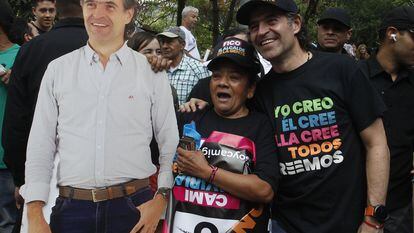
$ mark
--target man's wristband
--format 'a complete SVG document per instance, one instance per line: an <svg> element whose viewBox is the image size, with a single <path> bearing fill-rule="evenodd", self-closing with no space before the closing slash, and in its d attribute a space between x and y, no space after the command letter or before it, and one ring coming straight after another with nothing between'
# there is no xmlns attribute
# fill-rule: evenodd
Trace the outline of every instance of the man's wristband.
<svg viewBox="0 0 414 233"><path fill-rule="evenodd" d="M364 223L368 226L376 229L382 229L384 226L384 224L376 225L378 224L371 223L365 220L364 219Z"/></svg>
<svg viewBox="0 0 414 233"><path fill-rule="evenodd" d="M365 208L364 215L368 217L372 217L375 221L375 222L383 225L388 218L388 213L387 208L383 205L377 205L375 206L369 205Z"/></svg>

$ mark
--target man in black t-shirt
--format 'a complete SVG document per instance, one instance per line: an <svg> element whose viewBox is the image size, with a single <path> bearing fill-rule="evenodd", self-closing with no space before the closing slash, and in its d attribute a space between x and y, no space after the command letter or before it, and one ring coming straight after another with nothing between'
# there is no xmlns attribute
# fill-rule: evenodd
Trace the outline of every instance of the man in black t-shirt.
<svg viewBox="0 0 414 233"><path fill-rule="evenodd" d="M281 176L277 193L274 200L272 210L272 232L303 233L327 233L380 232L386 217L385 202L389 168L389 153L381 117L385 108L380 99L351 58L341 55L307 51L305 47L307 43L303 34L302 21L295 3L291 0L280 0L276 1L250 1L241 6L237 14L237 22L249 26L251 40L261 55L272 63L272 69L259 83L256 90L256 107L271 118L274 130L274 137L278 146L278 159ZM366 216L364 216L364 207L367 207Z"/></svg>
<svg viewBox="0 0 414 233"><path fill-rule="evenodd" d="M414 65L414 7L405 6L396 8L389 13L384 19L379 31L380 47L375 57L373 56L368 60L363 60L359 64L363 72L383 99L389 109L384 114L384 123L391 156L390 177L388 192L386 201L390 217L386 222L384 232L387 233L413 233L412 192L412 185L411 181L412 177L410 173L413 167L414 135L414 71L409 69Z"/></svg>

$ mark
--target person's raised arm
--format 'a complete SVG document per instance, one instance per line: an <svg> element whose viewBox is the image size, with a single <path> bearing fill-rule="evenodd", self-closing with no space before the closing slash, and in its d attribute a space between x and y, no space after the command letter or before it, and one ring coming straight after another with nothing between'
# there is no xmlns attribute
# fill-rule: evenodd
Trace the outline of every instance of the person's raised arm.
<svg viewBox="0 0 414 233"><path fill-rule="evenodd" d="M147 58L148 61L151 66L151 69L155 72L161 72L166 70L169 69L172 63L172 60L169 60L159 55L160 56L154 56L150 58Z"/></svg>
<svg viewBox="0 0 414 233"><path fill-rule="evenodd" d="M198 108L200 110L205 108L209 103L203 100L195 98L191 98L188 102L184 103L179 106L179 111L183 113L187 112L187 113L191 112L195 112Z"/></svg>

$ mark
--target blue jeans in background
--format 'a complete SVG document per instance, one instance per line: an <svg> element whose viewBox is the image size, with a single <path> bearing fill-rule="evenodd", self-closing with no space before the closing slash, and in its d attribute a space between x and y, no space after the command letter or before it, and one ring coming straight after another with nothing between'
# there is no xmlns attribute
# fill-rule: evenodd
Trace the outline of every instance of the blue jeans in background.
<svg viewBox="0 0 414 233"><path fill-rule="evenodd" d="M52 209L50 226L53 233L129 233L138 222L140 218L140 213L136 207L152 199L153 194L149 187L146 187L129 196L114 199L95 203L93 201L77 200L69 198L57 197L55 206Z"/></svg>
<svg viewBox="0 0 414 233"><path fill-rule="evenodd" d="M6 169L0 169L0 233L11 233L13 229L16 220L17 214L17 209L15 200L14 195L15 188L12 176L10 172Z"/></svg>

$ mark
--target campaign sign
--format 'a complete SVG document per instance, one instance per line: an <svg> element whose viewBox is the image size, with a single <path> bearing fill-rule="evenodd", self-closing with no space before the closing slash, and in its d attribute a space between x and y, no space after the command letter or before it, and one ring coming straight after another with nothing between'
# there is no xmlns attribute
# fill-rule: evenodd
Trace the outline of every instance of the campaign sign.
<svg viewBox="0 0 414 233"><path fill-rule="evenodd" d="M238 222L237 220L227 219L214 218L204 217L196 214L192 214L178 211L175 214L174 223L174 227L171 233L214 233L225 232L229 229L231 229L234 224Z"/></svg>
<svg viewBox="0 0 414 233"><path fill-rule="evenodd" d="M216 186L200 178L191 176L176 170L175 178L163 232L166 233L181 233L185 232L204 233L228 233L267 232L267 224L269 217L268 207L240 199L235 196L228 193ZM254 142L247 138L232 134L213 131L209 137L205 139L200 148L209 164L213 165L225 170L240 174L248 174L253 169L256 159Z"/></svg>

